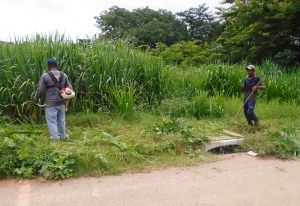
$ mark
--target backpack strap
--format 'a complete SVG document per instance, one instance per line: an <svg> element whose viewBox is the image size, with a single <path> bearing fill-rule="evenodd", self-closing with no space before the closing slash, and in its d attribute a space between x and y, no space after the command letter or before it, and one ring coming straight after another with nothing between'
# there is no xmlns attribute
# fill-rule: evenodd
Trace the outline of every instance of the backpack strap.
<svg viewBox="0 0 300 206"><path fill-rule="evenodd" d="M47 72L48 74L51 78L54 83L54 85L52 86L47 87L47 88L51 88L56 87L60 89L61 89L62 81L63 81L64 73L62 72L60 72L60 76L59 81L57 79L51 71Z"/></svg>

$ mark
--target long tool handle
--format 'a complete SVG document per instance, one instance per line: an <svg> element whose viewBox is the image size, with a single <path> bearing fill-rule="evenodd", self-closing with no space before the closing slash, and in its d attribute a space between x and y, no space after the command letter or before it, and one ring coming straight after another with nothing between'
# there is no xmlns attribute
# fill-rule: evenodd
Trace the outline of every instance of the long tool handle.
<svg viewBox="0 0 300 206"><path fill-rule="evenodd" d="M229 126L233 125L232 124L236 119L246 104L247 102L250 98L254 92L256 90L253 90L245 101L243 105L238 112L231 122ZM262 80L262 78L260 78L260 79L256 86L260 86L259 85Z"/></svg>

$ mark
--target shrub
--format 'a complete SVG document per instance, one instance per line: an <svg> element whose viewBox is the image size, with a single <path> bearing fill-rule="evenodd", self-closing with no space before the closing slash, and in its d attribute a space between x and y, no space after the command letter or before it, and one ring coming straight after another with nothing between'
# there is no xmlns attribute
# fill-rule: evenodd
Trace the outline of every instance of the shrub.
<svg viewBox="0 0 300 206"><path fill-rule="evenodd" d="M37 141L36 136L28 134L24 134L12 133L0 137L0 177L10 177L13 175L17 177L33 178L36 175L40 175L47 179L61 179L68 178L73 176L73 167L74 161L72 153L55 151L54 148L49 148L49 146L47 150L42 150L42 148L37 145Z"/></svg>

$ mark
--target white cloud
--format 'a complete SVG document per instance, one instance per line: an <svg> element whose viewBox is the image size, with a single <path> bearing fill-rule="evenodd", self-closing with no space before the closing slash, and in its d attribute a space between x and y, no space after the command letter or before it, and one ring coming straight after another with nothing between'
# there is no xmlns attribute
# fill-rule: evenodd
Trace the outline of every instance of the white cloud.
<svg viewBox="0 0 300 206"><path fill-rule="evenodd" d="M50 0L52 1L46 0L38 0L37 2L37 6L40 8L48 10L53 10L60 11L65 9L65 4L61 4L59 0Z"/></svg>
<svg viewBox="0 0 300 206"><path fill-rule="evenodd" d="M98 16L102 11L107 10L111 7L116 5L129 10L148 6L152 9L158 10L159 8L169 10L175 13L186 10L192 7L196 7L200 4L207 3L211 10L218 5L219 0L201 0L197 1L193 0L173 0L154 0L150 1L130 0L126 1L122 0L112 0L110 1L102 0L27 0L0 0L0 27L2 28L0 31L0 40L10 41L8 37L32 35L36 33L53 33L57 31L61 34L63 33L75 40L77 37L85 39L86 35L91 36L99 32L99 31L95 26L95 21L94 16Z"/></svg>

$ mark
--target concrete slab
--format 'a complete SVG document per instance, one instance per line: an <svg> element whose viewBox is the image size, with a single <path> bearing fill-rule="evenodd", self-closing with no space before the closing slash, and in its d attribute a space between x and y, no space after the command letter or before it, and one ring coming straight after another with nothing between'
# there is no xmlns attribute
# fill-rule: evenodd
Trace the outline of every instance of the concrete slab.
<svg viewBox="0 0 300 206"><path fill-rule="evenodd" d="M211 142L205 144L205 150L206 152L212 149L217 148L222 146L235 145L240 145L243 140L244 137L241 135L237 133L231 131L225 130L224 129L220 135L215 137L211 137Z"/></svg>
<svg viewBox="0 0 300 206"><path fill-rule="evenodd" d="M229 139L213 141L209 143L206 143L205 146L205 150L206 152L212 149L224 146L235 145L240 145L243 140L243 138L237 139L233 138L235 139Z"/></svg>

